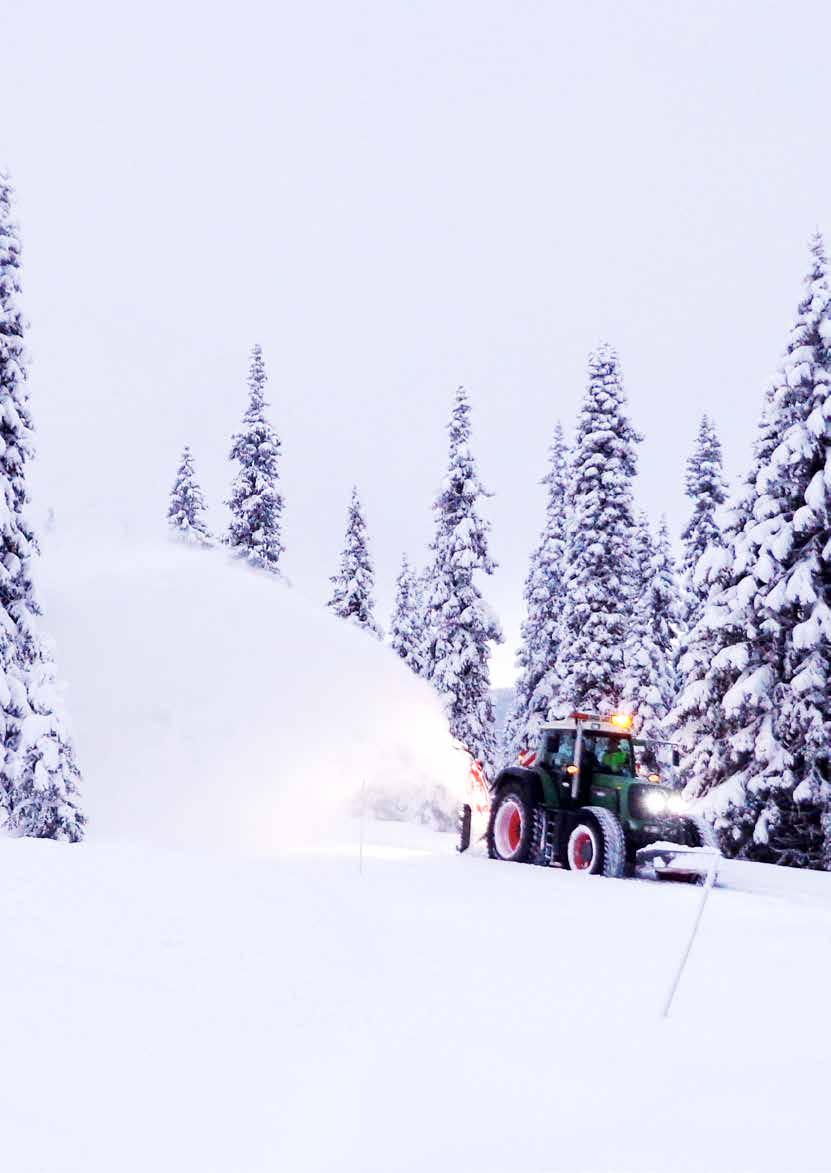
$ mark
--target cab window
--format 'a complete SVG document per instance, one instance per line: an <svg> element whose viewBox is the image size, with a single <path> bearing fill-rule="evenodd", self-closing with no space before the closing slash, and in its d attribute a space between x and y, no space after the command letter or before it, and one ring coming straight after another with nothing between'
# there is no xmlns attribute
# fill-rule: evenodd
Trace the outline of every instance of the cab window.
<svg viewBox="0 0 831 1173"><path fill-rule="evenodd" d="M574 762L575 746L575 733L567 731L556 733L549 733L546 738L544 758L546 764L552 769L561 771Z"/></svg>
<svg viewBox="0 0 831 1173"><path fill-rule="evenodd" d="M585 769L595 773L626 777L634 777L634 765L631 740L623 736L612 734L585 732L583 738L583 765Z"/></svg>

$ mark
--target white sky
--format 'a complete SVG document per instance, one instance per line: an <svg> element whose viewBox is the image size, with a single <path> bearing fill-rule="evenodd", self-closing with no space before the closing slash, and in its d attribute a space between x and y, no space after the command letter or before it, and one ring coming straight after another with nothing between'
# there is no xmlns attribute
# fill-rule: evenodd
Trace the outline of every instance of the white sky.
<svg viewBox="0 0 831 1173"><path fill-rule="evenodd" d="M37 502L55 507L59 528L140 536L161 529L180 447L190 441L219 525L229 474L225 451L244 407L248 349L261 341L271 377L272 418L282 438L288 572L299 588L323 600L337 563L351 482L365 499L385 621L400 553L421 562L446 453L445 422L456 383L470 387L481 474L496 495L488 506L499 570L487 589L509 637L494 661L494 683L510 683L528 554L542 522L541 474L554 421L571 426L584 385L587 350L604 337L620 351L634 422L644 433L638 494L654 517L665 509L677 533L686 515L682 471L702 410L714 414L732 475L743 471L765 381L775 366L800 293L808 237L817 225L831 232L829 4L502 0L264 3L71 3L2 0L3 90L0 161L13 171L24 235L34 406L40 431Z"/></svg>

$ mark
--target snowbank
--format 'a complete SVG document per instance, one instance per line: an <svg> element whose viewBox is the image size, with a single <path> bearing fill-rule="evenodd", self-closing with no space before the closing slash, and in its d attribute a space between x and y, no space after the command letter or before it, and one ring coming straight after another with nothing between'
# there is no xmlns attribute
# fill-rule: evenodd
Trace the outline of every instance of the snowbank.
<svg viewBox="0 0 831 1173"><path fill-rule="evenodd" d="M383 645L297 596L295 591L230 559L223 550L205 551L166 541L157 547L115 551L103 565L68 543L48 549L42 570L45 627L56 638L59 673L69 684L67 699L77 742L91 836L139 838L165 846L229 847L247 852L274 854L313 838L347 811L364 784L371 795L385 797L387 809L409 814L452 808L466 773L465 755L453 745L437 697Z"/></svg>

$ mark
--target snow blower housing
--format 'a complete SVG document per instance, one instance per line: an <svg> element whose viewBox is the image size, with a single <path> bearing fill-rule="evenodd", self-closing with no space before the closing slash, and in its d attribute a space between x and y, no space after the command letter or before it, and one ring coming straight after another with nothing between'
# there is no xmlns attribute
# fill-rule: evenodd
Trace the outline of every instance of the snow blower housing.
<svg viewBox="0 0 831 1173"><path fill-rule="evenodd" d="M695 878L702 873L703 856L710 860L717 849L711 827L705 821L688 813L680 792L661 785L657 772L644 773L636 761L636 746L646 746L645 762L656 762L655 744L636 743L631 730L631 718L621 713L605 718L577 711L543 726L536 755L524 755L525 764L505 768L493 781L486 837L490 858L560 866L577 871L615 876L634 873L637 864L659 861L654 873L662 878Z"/></svg>

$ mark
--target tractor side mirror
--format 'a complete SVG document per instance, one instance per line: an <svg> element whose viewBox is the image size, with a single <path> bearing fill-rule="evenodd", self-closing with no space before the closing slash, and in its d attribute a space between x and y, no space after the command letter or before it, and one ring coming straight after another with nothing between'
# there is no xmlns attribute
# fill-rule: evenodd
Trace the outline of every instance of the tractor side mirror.
<svg viewBox="0 0 831 1173"><path fill-rule="evenodd" d="M672 754L672 764L674 768L678 768L681 763L681 756L680 751L677 747L673 747Z"/></svg>

